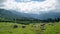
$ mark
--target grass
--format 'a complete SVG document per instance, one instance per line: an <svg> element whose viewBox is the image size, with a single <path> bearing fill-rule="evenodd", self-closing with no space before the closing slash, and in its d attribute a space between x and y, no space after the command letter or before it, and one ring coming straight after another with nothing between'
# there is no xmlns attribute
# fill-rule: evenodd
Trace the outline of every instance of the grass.
<svg viewBox="0 0 60 34"><path fill-rule="evenodd" d="M0 22L0 34L60 34L60 22L57 23L47 23L44 26L41 26L42 23L33 23L33 24L29 24L29 25L17 24L17 23L9 23L9 22L7 22L5 23L5 22ZM17 25L18 27L17 28L14 28L14 25ZM25 28L22 28L22 26L25 26ZM40 27L43 27L43 28ZM44 28L44 29L43 29ZM43 29L43 30L42 29Z"/></svg>

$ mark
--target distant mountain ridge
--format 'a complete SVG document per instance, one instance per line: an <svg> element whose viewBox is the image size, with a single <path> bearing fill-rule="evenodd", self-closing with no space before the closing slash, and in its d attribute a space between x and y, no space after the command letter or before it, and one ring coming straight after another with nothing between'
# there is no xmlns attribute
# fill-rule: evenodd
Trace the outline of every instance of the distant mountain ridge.
<svg viewBox="0 0 60 34"><path fill-rule="evenodd" d="M8 20L19 19L32 19L34 18L30 17L30 15L25 13L18 13L20 12L10 10L0 9L0 18L3 18Z"/></svg>
<svg viewBox="0 0 60 34"><path fill-rule="evenodd" d="M0 17L2 17L8 19L12 19L19 18L19 16L15 14L8 10L2 9L0 9Z"/></svg>
<svg viewBox="0 0 60 34"><path fill-rule="evenodd" d="M41 19L45 20L43 19L54 18L52 19L57 18L59 17L60 19L60 12L54 12L52 11L50 12L37 15L38 14L34 14L22 13L16 11L10 10L0 9L0 17L6 18L9 19L19 19L26 18L31 19L29 18L37 19Z"/></svg>

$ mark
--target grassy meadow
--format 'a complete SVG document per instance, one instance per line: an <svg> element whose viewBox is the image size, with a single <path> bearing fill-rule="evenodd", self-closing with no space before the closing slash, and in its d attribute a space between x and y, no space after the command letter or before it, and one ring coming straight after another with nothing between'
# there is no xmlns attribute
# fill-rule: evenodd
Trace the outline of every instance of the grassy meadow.
<svg viewBox="0 0 60 34"><path fill-rule="evenodd" d="M60 34L60 22L52 23L32 23L27 25L14 23L10 22L0 22L0 34Z"/></svg>

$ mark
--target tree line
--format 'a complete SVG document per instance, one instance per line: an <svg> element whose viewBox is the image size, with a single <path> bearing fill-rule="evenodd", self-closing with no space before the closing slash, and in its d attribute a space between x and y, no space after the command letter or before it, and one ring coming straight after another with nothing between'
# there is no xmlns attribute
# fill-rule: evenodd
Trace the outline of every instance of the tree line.
<svg viewBox="0 0 60 34"><path fill-rule="evenodd" d="M15 19L10 20L8 19L9 20L3 19L1 17L0 22L25 22L29 21L30 23L37 22L59 22L60 20L60 18L54 18L56 19L49 18L44 20L38 19L32 19L34 18L29 19L27 18Z"/></svg>

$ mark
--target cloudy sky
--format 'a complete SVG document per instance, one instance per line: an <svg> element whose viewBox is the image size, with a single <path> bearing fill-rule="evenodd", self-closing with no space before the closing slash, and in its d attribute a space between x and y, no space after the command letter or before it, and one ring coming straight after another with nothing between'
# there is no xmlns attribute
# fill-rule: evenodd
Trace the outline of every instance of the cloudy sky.
<svg viewBox="0 0 60 34"><path fill-rule="evenodd" d="M52 10L56 10L60 10L60 3L59 5L60 1L60 0L0 0L0 8L1 8L9 10L15 10L19 12L27 13L38 14L43 13L41 12L46 13L47 13ZM56 12L57 12L58 11L56 11Z"/></svg>

